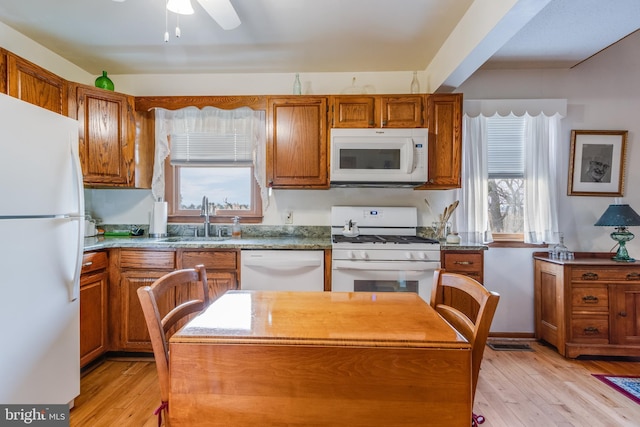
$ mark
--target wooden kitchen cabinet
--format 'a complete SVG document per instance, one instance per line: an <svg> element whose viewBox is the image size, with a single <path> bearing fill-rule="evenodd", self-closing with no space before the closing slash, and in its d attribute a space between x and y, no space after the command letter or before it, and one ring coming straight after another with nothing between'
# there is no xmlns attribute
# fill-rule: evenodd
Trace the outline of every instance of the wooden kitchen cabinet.
<svg viewBox="0 0 640 427"><path fill-rule="evenodd" d="M446 249L441 251L441 266L446 272L462 274L470 277L483 284L484 260L484 250L454 250ZM479 307L476 301L470 298L467 294L454 289L446 289L445 300L446 304L457 308L473 318L477 315Z"/></svg>
<svg viewBox="0 0 640 427"><path fill-rule="evenodd" d="M424 127L425 122L424 95L343 95L341 96L332 96L330 100L331 104L331 127L338 128L415 128Z"/></svg>
<svg viewBox="0 0 640 427"><path fill-rule="evenodd" d="M537 338L555 346L560 354L572 358L582 355L632 356L640 355L640 266L635 263L618 263L610 259L613 254L605 253L578 253L574 260L559 260L549 259L547 252L539 252L534 254L535 331Z"/></svg>
<svg viewBox="0 0 640 427"><path fill-rule="evenodd" d="M80 128L79 146L85 186L104 187L136 187L135 134L135 117L133 109L133 97L99 88L89 86L74 84L71 89L75 91L75 103L73 103Z"/></svg>
<svg viewBox="0 0 640 427"><path fill-rule="evenodd" d="M84 254L80 280L80 364L82 368L106 352L109 345L108 340L107 317L108 303L107 299L108 279L107 269L108 265L107 253L104 251L90 252Z"/></svg>
<svg viewBox="0 0 640 427"><path fill-rule="evenodd" d="M429 135L428 144L428 162L429 166L428 181L425 185L415 188L420 190L439 189L452 189L461 187L462 143L462 94L429 94L427 98L427 111Z"/></svg>
<svg viewBox="0 0 640 427"><path fill-rule="evenodd" d="M41 107L65 116L68 114L68 82L64 79L39 66L11 53L3 51L4 64L2 76L3 80L4 92L11 96Z"/></svg>
<svg viewBox="0 0 640 427"><path fill-rule="evenodd" d="M113 350L120 351L152 351L151 344L144 317L137 293L137 289L142 286L151 285L155 280L177 268L175 250L112 249L110 257L110 321ZM159 303L159 308L162 314L168 313L169 307L175 306L176 301L180 301L186 297L169 291Z"/></svg>
<svg viewBox="0 0 640 427"><path fill-rule="evenodd" d="M316 96L272 97L267 100L267 127L266 172L268 185L277 189L329 189L328 165L328 155L327 120L328 104L327 97Z"/></svg>
<svg viewBox="0 0 640 427"><path fill-rule="evenodd" d="M238 273L240 249L212 249L186 250L179 250L179 255L180 259L179 268L192 268L199 264L203 264L207 271L207 277L209 293L209 297L212 302L229 290L233 290L238 289Z"/></svg>

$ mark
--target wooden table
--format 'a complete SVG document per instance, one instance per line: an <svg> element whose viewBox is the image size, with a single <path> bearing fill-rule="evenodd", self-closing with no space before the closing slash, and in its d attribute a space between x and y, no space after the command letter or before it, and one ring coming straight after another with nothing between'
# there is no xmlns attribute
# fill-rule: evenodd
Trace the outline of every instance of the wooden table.
<svg viewBox="0 0 640 427"><path fill-rule="evenodd" d="M471 421L471 349L469 343L415 293L377 293L229 291L170 339L170 361L171 383L169 415L172 426L387 426L469 426Z"/></svg>

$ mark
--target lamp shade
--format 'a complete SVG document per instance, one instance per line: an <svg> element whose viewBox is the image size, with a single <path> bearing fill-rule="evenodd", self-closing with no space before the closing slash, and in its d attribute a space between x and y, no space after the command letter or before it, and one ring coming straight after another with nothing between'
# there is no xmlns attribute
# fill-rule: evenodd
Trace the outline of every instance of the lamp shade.
<svg viewBox="0 0 640 427"><path fill-rule="evenodd" d="M600 218L594 225L597 226L610 226L617 227L640 226L640 216L627 204L611 204Z"/></svg>

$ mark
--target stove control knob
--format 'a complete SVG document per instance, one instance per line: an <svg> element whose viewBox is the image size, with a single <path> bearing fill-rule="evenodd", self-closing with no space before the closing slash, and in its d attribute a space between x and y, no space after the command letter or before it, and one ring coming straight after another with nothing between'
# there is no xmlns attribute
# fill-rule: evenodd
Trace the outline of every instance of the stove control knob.
<svg viewBox="0 0 640 427"><path fill-rule="evenodd" d="M413 259L413 253L411 252L405 252L405 258L409 260Z"/></svg>
<svg viewBox="0 0 640 427"><path fill-rule="evenodd" d="M367 252L366 251L362 251L360 255L362 259L366 259L365 260L369 258L369 256Z"/></svg>
<svg viewBox="0 0 640 427"><path fill-rule="evenodd" d="M418 255L419 259L424 260L428 259L427 258L426 253L422 252L419 252Z"/></svg>
<svg viewBox="0 0 640 427"><path fill-rule="evenodd" d="M350 259L354 259L355 257L355 253L354 255L353 251L348 251L347 254L347 258Z"/></svg>

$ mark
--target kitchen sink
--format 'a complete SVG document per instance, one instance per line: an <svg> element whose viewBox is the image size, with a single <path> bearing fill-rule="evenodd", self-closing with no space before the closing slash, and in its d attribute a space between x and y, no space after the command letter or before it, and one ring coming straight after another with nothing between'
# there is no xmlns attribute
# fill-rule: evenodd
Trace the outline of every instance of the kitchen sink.
<svg viewBox="0 0 640 427"><path fill-rule="evenodd" d="M223 237L212 236L208 237L183 236L182 236L170 236L168 237L156 239L160 242L173 242L177 243L182 242L198 242L217 241L221 241L228 240L230 237L223 236Z"/></svg>

